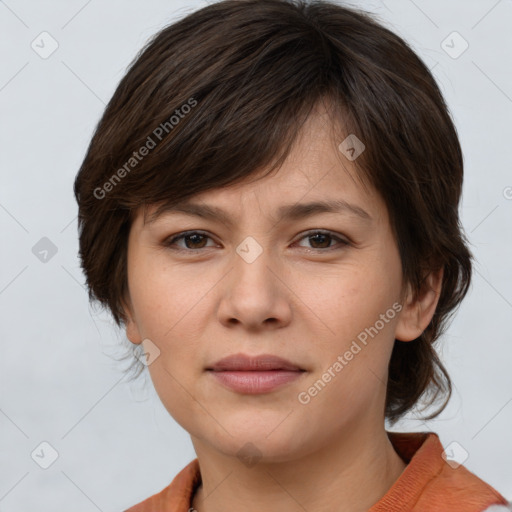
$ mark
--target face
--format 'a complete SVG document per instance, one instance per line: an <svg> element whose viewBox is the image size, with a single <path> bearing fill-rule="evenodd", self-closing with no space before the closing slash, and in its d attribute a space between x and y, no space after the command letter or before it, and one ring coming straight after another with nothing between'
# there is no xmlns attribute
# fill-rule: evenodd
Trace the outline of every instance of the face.
<svg viewBox="0 0 512 512"><path fill-rule="evenodd" d="M128 274L129 294L127 336L134 344L143 341L150 358L149 371L158 395L171 416L191 434L192 438L226 455L234 455L250 441L267 460L284 461L321 448L349 430L382 428L388 364L395 337L407 341L419 335L424 326L413 322L412 306L400 301L402 283L400 258L389 222L386 206L375 190L365 191L354 177L355 169L333 141L326 116L320 110L311 116L287 161L276 174L227 188L207 191L189 200L196 205L221 209L226 218L211 218L178 211L167 212L153 222L144 224L141 211L131 227L128 248ZM210 371L218 360L234 354L278 356L294 364L302 371L275 373L275 378L266 379L270 372L261 372L261 380L230 375L243 389L230 387L218 372ZM280 216L281 207L316 202L344 201L367 213L363 215L348 209L329 211L295 209L296 216Z"/></svg>

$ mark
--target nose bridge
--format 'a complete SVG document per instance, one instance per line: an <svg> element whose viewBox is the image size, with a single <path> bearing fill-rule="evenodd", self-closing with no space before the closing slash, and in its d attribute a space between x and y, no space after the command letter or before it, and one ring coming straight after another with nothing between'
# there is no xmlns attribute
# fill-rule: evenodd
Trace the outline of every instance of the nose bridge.
<svg viewBox="0 0 512 512"><path fill-rule="evenodd" d="M234 259L235 270L234 283L249 286L257 289L252 293L259 293L273 286L271 277L273 274L270 269L273 265L271 258L271 252L269 248L264 246L264 240L260 237L261 244L254 236L247 236L235 248L236 255Z"/></svg>
<svg viewBox="0 0 512 512"><path fill-rule="evenodd" d="M290 306L286 297L285 290L276 275L278 269L272 255L272 251L265 244L264 237L261 237L261 245L255 237L247 236L236 247L229 279L226 284L221 301L219 312L222 322L231 323L235 320L239 323L254 327L262 326L267 319L278 320L280 324L289 322Z"/></svg>

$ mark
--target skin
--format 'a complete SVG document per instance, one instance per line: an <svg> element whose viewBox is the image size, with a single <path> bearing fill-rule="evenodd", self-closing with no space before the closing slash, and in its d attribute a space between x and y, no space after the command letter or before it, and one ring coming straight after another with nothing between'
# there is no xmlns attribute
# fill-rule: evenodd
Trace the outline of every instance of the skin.
<svg viewBox="0 0 512 512"><path fill-rule="evenodd" d="M130 230L128 249L127 337L135 344L149 338L161 353L148 367L157 393L171 416L189 433L200 464L202 483L193 499L193 507L200 512L242 511L368 511L390 488L406 467L388 440L384 425L385 387L388 363L395 338L404 342L416 339L430 322L436 308L442 281L442 270L428 276L426 290L414 298L407 285L403 288L399 252L391 230L386 205L375 190L365 190L354 178L353 164L341 154L336 145L343 139L333 140L325 111L318 107L311 115L286 162L278 172L261 179L195 195L194 201L223 208L234 222L233 226L176 212L167 213L152 224L144 224L141 210ZM300 378L271 392L258 395L239 394L222 386L205 368L225 356L240 352L252 355L273 354L288 359L306 370ZM298 394L309 389L365 329L374 324L396 301L402 308L307 405L298 402ZM340 198L362 207L373 218L369 224L347 213L321 213L299 220L277 222L276 209L283 204ZM237 254L236 247L249 235L255 239L264 251L250 264ZM173 246L189 252L178 253L164 242L185 230L203 230L210 238L176 241ZM250 467L236 453L249 442L258 462ZM304 232L321 229L350 243L344 246L335 238L316 238Z"/></svg>

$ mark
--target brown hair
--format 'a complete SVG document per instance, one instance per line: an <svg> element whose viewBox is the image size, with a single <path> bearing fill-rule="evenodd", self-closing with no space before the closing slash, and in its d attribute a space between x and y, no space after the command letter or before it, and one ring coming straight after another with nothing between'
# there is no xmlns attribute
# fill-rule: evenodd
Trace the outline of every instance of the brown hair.
<svg viewBox="0 0 512 512"><path fill-rule="evenodd" d="M127 293L127 239L135 212L150 205L171 206L197 193L240 182L268 167L269 174L283 163L305 120L319 100L328 99L332 121L343 124L347 133L354 133L367 147L355 161L359 181L373 185L386 202L402 263L404 281L419 293L429 272L444 267L443 285L435 314L425 331L414 342L395 342L389 366L385 415L392 423L428 396L427 407L445 396L443 405L427 419L435 417L444 409L451 395L451 381L433 346L469 289L473 260L458 217L463 177L463 158L456 130L440 91L428 68L404 40L375 20L370 13L324 1L284 0L224 0L194 12L158 32L139 53L118 86L95 131L73 187L79 210L79 252L91 299L109 308L118 326L126 322L122 302ZM145 367L132 356L140 370Z"/></svg>

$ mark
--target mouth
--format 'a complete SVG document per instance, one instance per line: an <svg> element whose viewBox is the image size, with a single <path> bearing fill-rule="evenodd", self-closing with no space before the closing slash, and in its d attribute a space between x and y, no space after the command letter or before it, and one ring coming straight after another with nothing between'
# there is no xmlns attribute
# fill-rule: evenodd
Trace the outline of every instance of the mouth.
<svg viewBox="0 0 512 512"><path fill-rule="evenodd" d="M287 360L276 356L266 354L258 356L250 356L243 354L234 354L218 361L206 369L219 383L233 391L244 394L258 394L270 392L303 376L306 370Z"/></svg>
<svg viewBox="0 0 512 512"><path fill-rule="evenodd" d="M207 370L216 371L272 371L276 370L293 371L306 371L297 365L287 360L274 355L266 354L255 356L250 356L245 354L239 353L224 358L218 361L210 367L206 368Z"/></svg>

